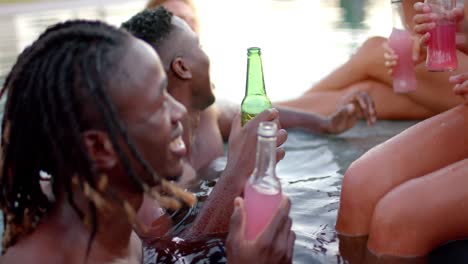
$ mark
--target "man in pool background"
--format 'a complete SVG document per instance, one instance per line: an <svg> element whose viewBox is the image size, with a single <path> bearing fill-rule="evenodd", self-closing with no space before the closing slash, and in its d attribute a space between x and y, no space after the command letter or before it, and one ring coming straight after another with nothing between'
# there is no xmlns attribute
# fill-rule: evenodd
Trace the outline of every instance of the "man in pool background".
<svg viewBox="0 0 468 264"><path fill-rule="evenodd" d="M198 37L183 20L171 14L164 8L143 11L121 26L136 36L146 41L159 52L164 69L166 69L168 78L168 92L185 105L187 105L188 111L192 116L182 121L190 128L196 125L196 119L201 111L214 102L214 98L210 84L209 73L209 59L199 46ZM216 205L212 212L205 217L215 224L199 226L194 229L205 230L201 233L210 233L212 228L219 232L226 232L229 222L229 218L233 209L232 205L235 197L241 195L245 182L250 171L246 171L246 175L242 177L237 175L223 173L221 177L205 205L208 209L213 200ZM237 120L230 140L241 144L230 145L228 156L228 168L233 161L240 159L244 160L243 155L248 153L255 154L256 132L259 121L254 122L240 129L240 122ZM161 211L153 206L150 200L146 199L139 213L140 217L149 227ZM278 118L278 114L276 109L269 114L260 116L259 120L272 120ZM285 130L279 130L278 135L278 141L280 145L286 140L287 134ZM278 160L282 159L284 153L283 149L278 149ZM235 150L243 147L245 152L241 155ZM253 168L254 158L247 162L252 165L248 167ZM191 144L191 134L188 134L188 144ZM200 219L204 218L205 209L201 213ZM139 234L144 237L151 235ZM199 225L197 220L194 225Z"/></svg>
<svg viewBox="0 0 468 264"><path fill-rule="evenodd" d="M193 128L185 133L187 138L192 138L192 145L186 140L187 145L191 148L189 160L195 171L203 170L198 176L210 175L209 170L204 170L217 157L222 156L224 152L223 141L227 139L231 130L231 122L233 118L240 110L238 105L224 101L219 101L205 109L197 109L193 113L198 118L192 118L200 123L192 123ZM280 121L283 128L298 128L313 132L330 133L340 133L350 128L356 123L360 116L365 116L370 124L375 122L375 113L372 101L366 93L358 92L343 99L343 104L330 118L283 107L278 108L280 115ZM163 6L176 15L184 19L198 35L198 18L191 0L153 0L148 3L147 8L151 9L159 6ZM148 14L141 16L140 23L130 23L127 27L132 27L131 32L155 46L153 40L159 37L156 31L146 18L151 18ZM192 89L198 89L190 78L174 78L174 86L170 82L169 86L185 88L178 88L180 94L190 94ZM209 77L209 68L205 65L201 64L192 68L201 67L202 71L195 72ZM190 106L179 96L174 97L180 101L188 108L190 116ZM171 58L167 51L157 48L158 52ZM170 73L175 71L171 68L166 68ZM168 46L174 46L179 44L173 43ZM201 78L194 75L193 78Z"/></svg>

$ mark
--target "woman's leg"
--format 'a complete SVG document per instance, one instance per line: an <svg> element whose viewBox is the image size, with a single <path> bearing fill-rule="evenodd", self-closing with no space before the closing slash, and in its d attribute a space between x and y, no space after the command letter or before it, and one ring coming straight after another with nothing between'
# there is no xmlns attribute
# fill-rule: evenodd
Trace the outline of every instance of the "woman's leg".
<svg viewBox="0 0 468 264"><path fill-rule="evenodd" d="M449 77L461 73L468 72L468 56L461 52L457 51L458 62L458 66L457 70L450 72L430 72L426 70L425 63L418 64L415 68L417 79L417 88L416 92L408 94L408 97L417 104L421 105L437 114L452 108L464 102L461 97L454 95L453 90L453 85L448 82Z"/></svg>
<svg viewBox="0 0 468 264"><path fill-rule="evenodd" d="M355 54L351 56L349 60L317 83L304 94L317 92L330 91L337 91L345 89L354 84L372 79L385 84L391 85L392 81L391 77L387 74L387 70L384 65L384 52L383 45L386 41L386 39L382 37L371 37L362 44Z"/></svg>
<svg viewBox="0 0 468 264"><path fill-rule="evenodd" d="M357 83L341 91L328 91L308 93L294 100L285 102L275 103L275 105L299 109L309 112L325 115L329 115L336 111L337 106L344 103L348 96L358 91L366 91L372 98L376 107L377 117L380 119L424 119L433 115L432 112L417 104L404 95L396 94L385 84L371 80Z"/></svg>
<svg viewBox="0 0 468 264"><path fill-rule="evenodd" d="M405 94L399 94L395 96L388 95L392 90L392 78L387 72L383 55L384 51L382 46L386 39L381 37L374 37L367 40L361 47L356 54L351 57L349 61L342 65L311 88L301 96L295 99L282 102L277 102L276 105L297 108L306 111L324 114L331 114L336 108L341 96L348 91L360 86L366 86L369 81L376 83L380 87L384 87L389 90L378 94L383 94L386 99L384 102L376 102L376 106L381 108L383 113L389 112L390 115L385 114L380 118L389 119L414 119L414 116L420 116L420 109L423 109L432 115L440 113L456 106L462 103L462 99L454 95L452 91L452 86L448 81L449 76L459 73L468 71L468 56L460 52L457 53L459 64L457 71L437 73L427 71L424 62L415 67L417 79L417 88L416 92ZM403 113L391 111L387 111L388 107L395 104L399 105L401 100L395 101L396 98L406 98L405 105L409 106L410 110Z"/></svg>
<svg viewBox="0 0 468 264"><path fill-rule="evenodd" d="M467 211L468 203L468 158L458 162L422 177L408 181L395 188L383 197L376 206L372 219L368 244L369 248L373 253L397 256L422 256L427 254L436 247L451 240L468 237L468 215Z"/></svg>
<svg viewBox="0 0 468 264"><path fill-rule="evenodd" d="M342 234L356 236L369 234L371 219L377 202L392 189L406 181L432 172L464 159L468 151L468 106L462 105L415 125L389 140L373 148L352 164L345 174L342 185L340 204L336 228Z"/></svg>

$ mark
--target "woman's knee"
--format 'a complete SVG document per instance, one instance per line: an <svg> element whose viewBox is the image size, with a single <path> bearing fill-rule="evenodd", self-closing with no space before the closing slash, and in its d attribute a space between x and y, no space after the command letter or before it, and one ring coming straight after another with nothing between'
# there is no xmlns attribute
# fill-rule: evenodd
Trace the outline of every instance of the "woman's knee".
<svg viewBox="0 0 468 264"><path fill-rule="evenodd" d="M408 256L425 256L434 246L434 241L426 236L429 231L432 227L424 225L425 221L409 204L414 204L404 198L393 190L379 200L375 208L371 220L369 234L368 247L370 251L378 255L386 255L403 257Z"/></svg>
<svg viewBox="0 0 468 264"><path fill-rule="evenodd" d="M386 38L375 36L376 37L371 37L364 41L357 51L357 54L362 54L366 56L366 57L370 55L371 54L376 54L377 49L379 54L383 57L383 45L387 40Z"/></svg>
<svg viewBox="0 0 468 264"><path fill-rule="evenodd" d="M345 173L342 184L342 199L344 195L349 196L349 199L354 199L359 198L360 195L365 194L358 191L365 189L368 182L368 178L370 177L369 171L365 169L366 167L367 160L360 158L352 163L349 167Z"/></svg>
<svg viewBox="0 0 468 264"><path fill-rule="evenodd" d="M375 171L374 156L366 154L360 158L352 163L346 172L343 179L342 188L342 198L346 198L346 199L359 204L355 205L362 209L367 204L375 204L376 201L373 201L375 194L374 190L379 189L378 182L382 181L379 176L378 171Z"/></svg>
<svg viewBox="0 0 468 264"><path fill-rule="evenodd" d="M338 218L337 225L337 229L344 234L353 235L363 235L367 234L369 226L370 218L372 214L373 205L375 202L372 193L367 191L373 187L368 184L372 181L372 171L366 169L368 167L368 161L361 158L351 164L344 176L342 184Z"/></svg>
<svg viewBox="0 0 468 264"><path fill-rule="evenodd" d="M379 48L377 49L382 49L382 45L387 41L387 38L376 36L368 38L363 44L362 43L361 49L374 49ZM383 57L383 54L382 55Z"/></svg>

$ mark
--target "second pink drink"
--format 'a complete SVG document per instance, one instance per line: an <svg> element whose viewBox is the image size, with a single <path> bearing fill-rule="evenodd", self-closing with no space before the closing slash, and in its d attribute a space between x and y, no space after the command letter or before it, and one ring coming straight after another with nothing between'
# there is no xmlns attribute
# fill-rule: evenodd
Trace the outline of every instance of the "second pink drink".
<svg viewBox="0 0 468 264"><path fill-rule="evenodd" d="M392 6L393 29L388 41L388 45L391 47L398 57L398 62L393 71L393 89L395 93L406 93L416 91L416 80L414 68L414 63L412 59L412 52L413 42L412 37L406 29L409 27L405 24L402 2L401 0L391 0Z"/></svg>
<svg viewBox="0 0 468 264"><path fill-rule="evenodd" d="M436 27L430 31L430 38L428 42L426 66L429 71L452 71L456 69L458 64L456 52L456 23L451 13L456 6L456 0L425 0L424 2L429 5L433 14L437 16L436 21Z"/></svg>
<svg viewBox="0 0 468 264"><path fill-rule="evenodd" d="M393 70L393 88L395 93L405 93L412 92L416 90L416 78L414 68L414 64L412 58L412 38L410 34L405 30L399 29L394 28L389 38L388 42L389 46L393 49L398 56L398 63Z"/></svg>
<svg viewBox="0 0 468 264"><path fill-rule="evenodd" d="M426 66L429 71L452 71L456 69L458 63L457 59L455 41L456 27L455 23L447 21L446 23L440 22L434 29L430 31L430 39L428 45L428 53L427 57Z"/></svg>

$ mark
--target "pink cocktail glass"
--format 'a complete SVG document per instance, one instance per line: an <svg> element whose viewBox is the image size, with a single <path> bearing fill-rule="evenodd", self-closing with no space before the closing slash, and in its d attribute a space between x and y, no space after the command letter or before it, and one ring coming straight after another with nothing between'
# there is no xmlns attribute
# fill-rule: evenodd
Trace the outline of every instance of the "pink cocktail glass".
<svg viewBox="0 0 468 264"><path fill-rule="evenodd" d="M458 64L456 52L456 24L452 17L448 14L454 7L455 9L456 1L454 0L426 0L425 2L429 4L433 13L437 14L437 18L436 27L430 31L430 37L428 45L428 51L426 63L426 66L429 71L452 71L456 69Z"/></svg>

